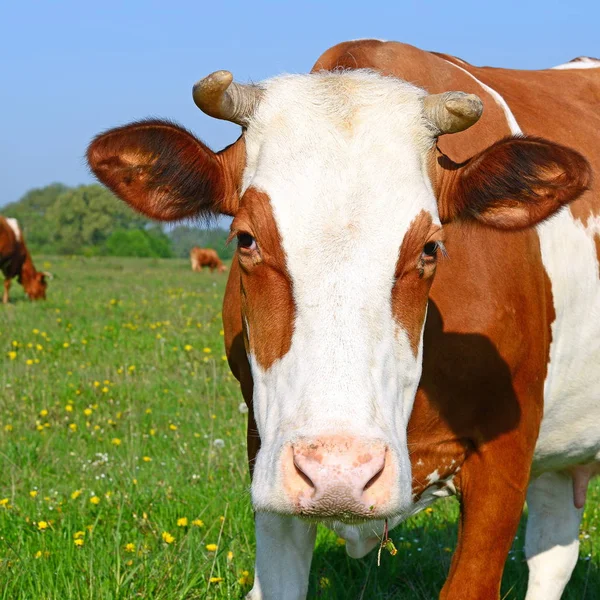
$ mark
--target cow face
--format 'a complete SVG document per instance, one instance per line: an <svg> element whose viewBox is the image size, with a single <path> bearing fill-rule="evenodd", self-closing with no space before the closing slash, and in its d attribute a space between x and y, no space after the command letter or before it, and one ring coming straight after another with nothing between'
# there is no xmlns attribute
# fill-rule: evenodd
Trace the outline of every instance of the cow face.
<svg viewBox="0 0 600 600"><path fill-rule="evenodd" d="M166 122L148 121L113 130L96 138L87 155L95 174L122 198L149 216L170 220L210 211L233 215L232 237L237 239L237 268L231 272L240 279L240 303L246 349L252 371L254 415L262 442L255 464L252 494L255 509L346 521L391 517L405 510L411 502L411 477L406 429L421 371L422 333L429 289L443 248L442 221L475 217L490 225L510 229L537 223L581 191L555 186L583 164L576 153L543 141L507 140L453 170L452 179L440 185L429 166L437 134L463 130L478 118L477 99L467 98L466 109L456 94L437 102L422 90L394 78L360 71L280 77L266 82L249 98L241 98L239 85L228 97L213 79L198 103L210 114L222 117L225 112L246 127L244 137L217 155L184 130ZM521 171L528 186L513 185ZM520 201L525 187L536 191ZM443 190L443 197L436 198L433 188Z"/></svg>
<svg viewBox="0 0 600 600"><path fill-rule="evenodd" d="M25 291L31 300L35 300L46 299L47 280L44 273L36 272L35 275L23 283Z"/></svg>

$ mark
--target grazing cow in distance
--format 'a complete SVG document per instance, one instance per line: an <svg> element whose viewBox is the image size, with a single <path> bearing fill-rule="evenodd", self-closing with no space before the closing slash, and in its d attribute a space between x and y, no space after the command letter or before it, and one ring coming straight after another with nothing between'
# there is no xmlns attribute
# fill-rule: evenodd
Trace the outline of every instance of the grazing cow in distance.
<svg viewBox="0 0 600 600"><path fill-rule="evenodd" d="M225 272L227 268L222 262L214 249L206 248L193 247L190 252L191 267L194 272L201 272L203 267L208 267L212 273L216 268L219 273Z"/></svg>
<svg viewBox="0 0 600 600"><path fill-rule="evenodd" d="M47 286L46 277L50 274L36 271L24 240L23 235L17 220L0 216L0 270L4 276L3 304L8 303L11 280L16 277L31 300L45 299Z"/></svg>
<svg viewBox="0 0 600 600"><path fill-rule="evenodd" d="M249 599L305 599L318 521L344 537L348 554L359 558L380 544L385 531L438 498L456 493L462 501L458 545L441 597L445 600L499 599L502 573L526 497L530 508L525 550L530 571L527 600L558 600L578 557L578 531L588 480L600 470L600 367L600 190L590 175L600 173L600 65L525 72L473 67L462 60L397 43L364 40L341 44L325 52L309 75L285 75L251 86L238 85L227 70L214 73L194 86L194 101L205 113L243 126L241 138L216 154L185 129L166 121L140 121L99 135L88 148L88 160L97 177L130 205L150 217L167 221L208 214L232 215L231 232L238 240L224 299L223 314L227 357L249 407L248 444L257 545L255 584Z"/></svg>

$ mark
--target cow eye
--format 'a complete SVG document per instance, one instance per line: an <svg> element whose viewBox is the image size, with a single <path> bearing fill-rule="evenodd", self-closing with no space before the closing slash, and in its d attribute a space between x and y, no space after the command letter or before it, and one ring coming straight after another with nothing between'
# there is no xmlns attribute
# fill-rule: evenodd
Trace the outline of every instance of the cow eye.
<svg viewBox="0 0 600 600"><path fill-rule="evenodd" d="M256 250L256 242L253 236L248 233L241 232L237 234L237 241L238 249L251 250Z"/></svg>
<svg viewBox="0 0 600 600"><path fill-rule="evenodd" d="M437 257L437 253L439 248L438 242L432 241L425 244L423 248L423 257L431 259Z"/></svg>

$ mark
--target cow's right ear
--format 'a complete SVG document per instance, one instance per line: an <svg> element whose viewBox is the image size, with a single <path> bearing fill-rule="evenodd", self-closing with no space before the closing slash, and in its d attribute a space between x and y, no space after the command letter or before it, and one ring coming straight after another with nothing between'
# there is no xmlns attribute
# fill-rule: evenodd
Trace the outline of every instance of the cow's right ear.
<svg viewBox="0 0 600 600"><path fill-rule="evenodd" d="M147 120L112 129L96 137L91 143L87 152L87 160L97 178L123 200L140 212L153 219L164 221L178 220L190 217L206 217L217 214L235 215L239 202L238 188L245 158L245 151L243 138L219 153L215 153L184 128L167 121L157 120Z"/></svg>

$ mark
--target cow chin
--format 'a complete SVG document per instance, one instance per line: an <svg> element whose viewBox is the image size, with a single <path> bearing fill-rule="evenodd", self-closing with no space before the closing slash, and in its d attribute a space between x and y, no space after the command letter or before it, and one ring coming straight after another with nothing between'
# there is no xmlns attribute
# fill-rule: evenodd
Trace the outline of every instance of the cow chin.
<svg viewBox="0 0 600 600"><path fill-rule="evenodd" d="M408 457L404 460L385 442L378 440L365 440L343 435L336 435L301 440L283 445L279 451L272 454L279 455L273 460L269 460L268 448L262 448L257 457L252 488L253 508L258 512L268 512L297 517L313 522L337 522L350 525L393 518L407 511L411 503L411 478Z"/></svg>

